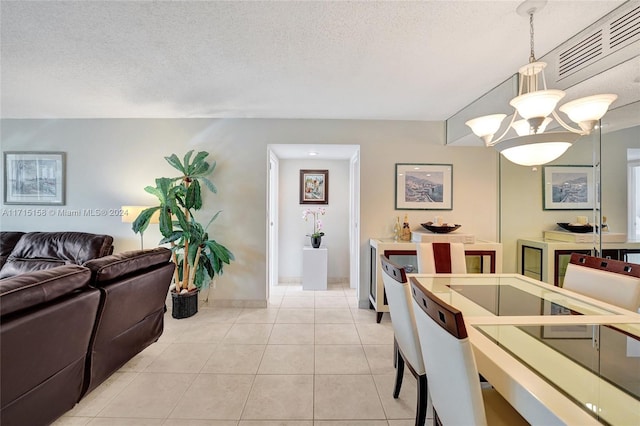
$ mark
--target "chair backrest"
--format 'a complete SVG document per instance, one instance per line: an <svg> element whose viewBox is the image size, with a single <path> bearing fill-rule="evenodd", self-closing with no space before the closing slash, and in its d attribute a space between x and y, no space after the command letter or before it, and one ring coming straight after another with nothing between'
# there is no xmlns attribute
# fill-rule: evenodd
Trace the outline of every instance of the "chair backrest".
<svg viewBox="0 0 640 426"><path fill-rule="evenodd" d="M640 307L640 265L609 259L595 257L577 253L572 253L564 279L563 288L636 312Z"/></svg>
<svg viewBox="0 0 640 426"><path fill-rule="evenodd" d="M411 287L416 323L428 378L429 390L437 414L444 425L487 425L483 399L478 376L478 372L471 345L468 338L462 314L460 311L442 301L418 283L415 278L411 278Z"/></svg>
<svg viewBox="0 0 640 426"><path fill-rule="evenodd" d="M418 273L467 273L464 244L460 243L416 243Z"/></svg>
<svg viewBox="0 0 640 426"><path fill-rule="evenodd" d="M383 272L383 281L395 336L396 341L400 349L406 360L418 375L425 374L425 370L422 353L420 348L408 281L406 275L405 270L392 262L385 255L380 255Z"/></svg>

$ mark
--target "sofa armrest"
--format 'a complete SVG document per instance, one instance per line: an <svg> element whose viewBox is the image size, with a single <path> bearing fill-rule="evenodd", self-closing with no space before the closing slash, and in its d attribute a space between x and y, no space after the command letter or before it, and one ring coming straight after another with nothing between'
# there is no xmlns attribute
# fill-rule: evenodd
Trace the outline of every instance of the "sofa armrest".
<svg viewBox="0 0 640 426"><path fill-rule="evenodd" d="M63 296L74 292L82 288L88 287L91 275L91 270L78 265L67 265L49 269L31 272L5 279L0 281L0 317L50 302Z"/></svg>

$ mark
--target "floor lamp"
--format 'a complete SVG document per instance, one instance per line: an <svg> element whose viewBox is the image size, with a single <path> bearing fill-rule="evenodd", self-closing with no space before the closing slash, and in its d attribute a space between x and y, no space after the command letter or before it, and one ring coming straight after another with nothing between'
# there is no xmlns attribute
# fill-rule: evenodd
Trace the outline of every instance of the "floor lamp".
<svg viewBox="0 0 640 426"><path fill-rule="evenodd" d="M144 210L153 206L122 206L121 208L122 214L121 219L123 223L133 223L137 218L143 210ZM150 220L150 224L155 224L159 223L159 210L152 215ZM141 250L145 249L144 248L143 241L143 231L140 232Z"/></svg>

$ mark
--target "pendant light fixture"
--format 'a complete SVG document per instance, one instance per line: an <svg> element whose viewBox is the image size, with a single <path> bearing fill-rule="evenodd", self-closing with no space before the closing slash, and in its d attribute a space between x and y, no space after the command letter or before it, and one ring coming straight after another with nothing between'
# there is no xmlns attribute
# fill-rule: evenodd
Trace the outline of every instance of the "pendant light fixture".
<svg viewBox="0 0 640 426"><path fill-rule="evenodd" d="M618 97L614 94L605 94L589 96L569 102L561 106L559 110L568 116L580 128L575 128L563 121L555 110L558 103L565 95L565 91L548 89L543 71L547 64L536 60L534 52L534 33L533 18L535 13L543 8L547 1L527 0L518 6L517 13L523 16L529 16L530 28L530 52L529 63L519 69L519 87L518 96L509 101L514 110L511 121L505 131L499 137L494 138L507 114L493 114L469 120L465 124L471 128L474 134L483 139L487 147L493 147L513 163L526 166L532 166L545 164L558 158L581 136L590 134L611 105ZM544 132L546 128L554 119L567 131ZM503 139L512 128L518 136Z"/></svg>

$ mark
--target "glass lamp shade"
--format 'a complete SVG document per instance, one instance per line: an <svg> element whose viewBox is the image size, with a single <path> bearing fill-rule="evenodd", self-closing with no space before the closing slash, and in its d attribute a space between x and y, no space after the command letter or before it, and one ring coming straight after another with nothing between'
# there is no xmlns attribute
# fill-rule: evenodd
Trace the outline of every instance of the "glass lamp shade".
<svg viewBox="0 0 640 426"><path fill-rule="evenodd" d="M534 166L548 163L560 157L581 135L570 132L550 132L546 133L515 137L504 141L495 145L495 148L510 161L516 164L527 166Z"/></svg>
<svg viewBox="0 0 640 426"><path fill-rule="evenodd" d="M533 166L545 164L559 158L571 145L570 143L562 142L550 142L531 145L518 146L506 149L501 152L508 160L516 164L526 166Z"/></svg>
<svg viewBox="0 0 640 426"><path fill-rule="evenodd" d="M557 104L566 94L560 90L539 90L515 97L510 101L510 105L514 107L523 118L527 119L535 117L546 117L554 110Z"/></svg>
<svg viewBox="0 0 640 426"><path fill-rule="evenodd" d="M486 136L491 136L497 132L503 120L507 116L504 114L494 114L476 118L468 121L464 123L470 127L474 134L479 137L482 138Z"/></svg>
<svg viewBox="0 0 640 426"><path fill-rule="evenodd" d="M512 125L513 128L519 136L525 136L531 134L531 126L527 120L516 120ZM541 133L544 132L547 126L553 120L547 116L539 127L537 133Z"/></svg>
<svg viewBox="0 0 640 426"><path fill-rule="evenodd" d="M617 95L613 94L601 94L580 98L569 102L561 106L559 110L566 114L573 122L578 123L592 121L596 121L602 118L606 113L611 103L617 99Z"/></svg>

